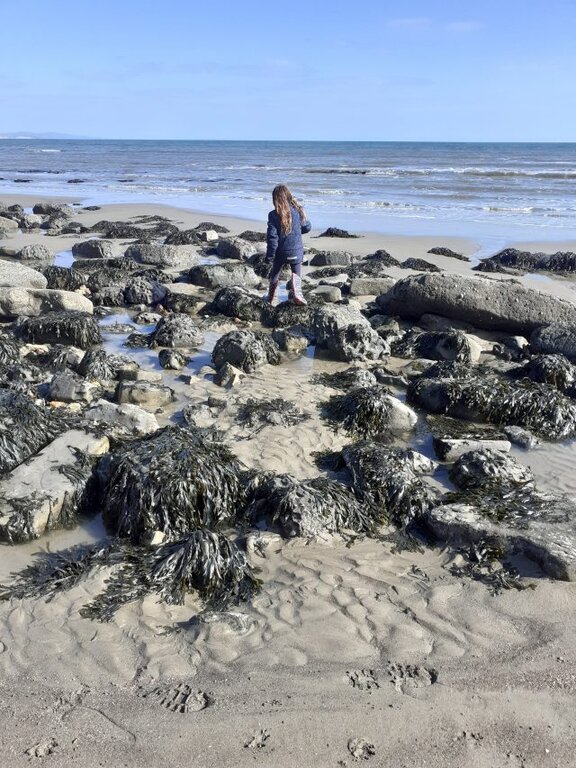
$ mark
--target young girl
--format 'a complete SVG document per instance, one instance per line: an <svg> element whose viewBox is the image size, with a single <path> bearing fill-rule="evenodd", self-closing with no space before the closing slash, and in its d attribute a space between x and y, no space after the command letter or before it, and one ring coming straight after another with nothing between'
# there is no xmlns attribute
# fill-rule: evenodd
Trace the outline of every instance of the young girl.
<svg viewBox="0 0 576 768"><path fill-rule="evenodd" d="M302 294L301 281L301 273L303 257L302 233L308 233L312 228L303 209L285 185L279 185L274 188L272 195L274 209L268 214L266 259L271 266L269 290L267 300L270 304L276 304L278 287L283 266L288 263L292 271L291 286L291 293L295 304L303 306L307 303Z"/></svg>

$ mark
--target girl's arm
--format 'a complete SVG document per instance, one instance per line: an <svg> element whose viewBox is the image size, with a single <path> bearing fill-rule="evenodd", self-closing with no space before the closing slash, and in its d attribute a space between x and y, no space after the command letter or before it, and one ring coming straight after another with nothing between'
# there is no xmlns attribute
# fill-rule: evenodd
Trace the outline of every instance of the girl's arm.
<svg viewBox="0 0 576 768"><path fill-rule="evenodd" d="M272 211L268 216L267 233L267 243L266 260L270 262L274 260L278 246L278 230L273 217Z"/></svg>

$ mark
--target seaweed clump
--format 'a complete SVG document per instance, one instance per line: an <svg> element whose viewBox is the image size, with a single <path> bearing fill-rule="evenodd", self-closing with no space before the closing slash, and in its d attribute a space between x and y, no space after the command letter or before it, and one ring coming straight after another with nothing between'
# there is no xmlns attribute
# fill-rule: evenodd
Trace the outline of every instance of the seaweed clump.
<svg viewBox="0 0 576 768"><path fill-rule="evenodd" d="M312 377L312 383L319 384L343 391L356 387L365 386L374 386L377 382L376 376L369 370L363 368L351 367L343 371L332 373L323 373L317 374Z"/></svg>
<svg viewBox="0 0 576 768"><path fill-rule="evenodd" d="M164 534L170 541L200 527L216 528L232 522L238 508L244 501L245 493L241 481L241 469L238 461L224 445L206 439L192 428L185 429L173 426L127 444L102 460L101 466L106 478L103 496L103 517L108 530L113 534L128 538L134 543L145 543L157 532Z"/></svg>
<svg viewBox="0 0 576 768"><path fill-rule="evenodd" d="M432 378L425 375L410 384L408 395L411 401L434 413L442 413L502 425L511 425L523 427L544 438L558 440L576 435L576 404L551 386L524 379L518 382L511 382L489 372L479 377L470 372L464 378Z"/></svg>
<svg viewBox="0 0 576 768"><path fill-rule="evenodd" d="M86 349L102 342L102 336L96 319L91 315L77 311L64 311L60 312L50 312L37 317L26 318L18 325L18 331L26 341L36 343L58 343L71 345Z"/></svg>
<svg viewBox="0 0 576 768"><path fill-rule="evenodd" d="M572 397L576 397L576 365L572 364L563 354L552 354L550 355L538 355L534 357L527 363L511 372L513 376L517 378L526 377L533 381L547 384Z"/></svg>
<svg viewBox="0 0 576 768"><path fill-rule="evenodd" d="M463 565L454 563L449 568L451 574L459 578L468 578L480 582L487 586L492 595L498 595L504 590L515 589L520 591L534 586L522 582L518 570L505 562L505 553L500 549L484 541L473 544L467 549L460 552L465 561Z"/></svg>
<svg viewBox="0 0 576 768"><path fill-rule="evenodd" d="M470 363L472 358L470 344L466 335L462 332L457 330L422 332L410 330L400 339L392 343L392 353L399 357L408 358L423 357L428 359L447 360L465 363Z"/></svg>
<svg viewBox="0 0 576 768"><path fill-rule="evenodd" d="M10 364L20 362L20 351L18 342L13 336L0 332L0 364Z"/></svg>
<svg viewBox="0 0 576 768"><path fill-rule="evenodd" d="M282 398L276 398L269 400L261 400L250 398L241 405L238 411L237 419L240 424L254 429L255 433L260 432L266 425L283 426L291 426L310 418L309 414L305 414L293 402L287 401Z"/></svg>
<svg viewBox="0 0 576 768"><path fill-rule="evenodd" d="M324 404L323 415L336 429L341 427L352 434L364 438L387 434L393 430L406 431L415 426L411 418L412 412L393 396L388 388L382 385L375 385L367 387L358 387L343 395L334 395Z"/></svg>
<svg viewBox="0 0 576 768"><path fill-rule="evenodd" d="M412 450L398 449L375 443L361 442L345 447L342 452L343 460L351 475L353 487L357 495L368 503L379 508L387 521L404 528L414 520L421 518L437 499L438 493L421 479L423 475L432 474L435 468L435 463L423 455Z"/></svg>
<svg viewBox="0 0 576 768"><path fill-rule="evenodd" d="M53 553L48 551L36 554L37 561L23 570L12 585L0 592L0 599L45 597L49 601L62 592L70 589L97 568L106 567L114 569L108 578L103 592L80 610L81 616L102 621L110 621L121 606L139 599L150 593L158 595L160 600L169 604L182 604L187 593L196 591L213 609L222 609L230 603L248 599L260 585L243 551L222 534L204 530L194 530L179 540L155 547L135 546L116 540L106 546L79 546Z"/></svg>
<svg viewBox="0 0 576 768"><path fill-rule="evenodd" d="M375 506L360 500L351 489L336 481L321 477L300 482L289 475L268 476L252 492L250 502L243 515L253 523L265 519L280 527L284 535L291 537L299 536L312 537L327 533L342 532L349 530L359 533L375 533L377 526L384 522L384 518Z"/></svg>
<svg viewBox="0 0 576 768"><path fill-rule="evenodd" d="M46 445L63 431L65 425L61 417L48 409L38 406L26 395L5 390L0 392L0 475L11 470L29 458Z"/></svg>

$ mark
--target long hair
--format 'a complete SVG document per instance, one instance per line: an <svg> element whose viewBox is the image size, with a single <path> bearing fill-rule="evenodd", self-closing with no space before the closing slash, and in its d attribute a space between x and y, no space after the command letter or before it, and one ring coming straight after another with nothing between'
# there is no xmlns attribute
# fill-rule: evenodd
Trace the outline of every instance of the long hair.
<svg viewBox="0 0 576 768"><path fill-rule="evenodd" d="M290 206L293 206L299 213L302 221L305 221L306 216L303 208L293 196L287 186L283 185L278 185L273 189L272 196L274 207L280 219L282 233L285 235L290 233L292 229L292 219Z"/></svg>

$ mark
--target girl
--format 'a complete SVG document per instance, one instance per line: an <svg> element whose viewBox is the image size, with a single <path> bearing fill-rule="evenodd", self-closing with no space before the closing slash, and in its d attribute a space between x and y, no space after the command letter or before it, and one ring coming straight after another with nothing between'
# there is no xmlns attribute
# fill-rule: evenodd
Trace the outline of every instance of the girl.
<svg viewBox="0 0 576 768"><path fill-rule="evenodd" d="M295 305L306 305L307 303L302 294L301 281L301 273L303 257L302 233L308 233L312 228L303 209L285 185L279 185L274 188L272 195L274 209L268 214L266 260L271 265L270 282L267 301L274 305L277 301L277 294L280 277L283 266L288 263L292 271L291 286L291 292Z"/></svg>

